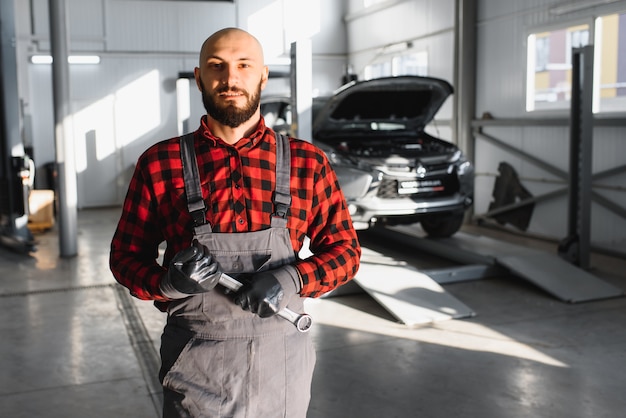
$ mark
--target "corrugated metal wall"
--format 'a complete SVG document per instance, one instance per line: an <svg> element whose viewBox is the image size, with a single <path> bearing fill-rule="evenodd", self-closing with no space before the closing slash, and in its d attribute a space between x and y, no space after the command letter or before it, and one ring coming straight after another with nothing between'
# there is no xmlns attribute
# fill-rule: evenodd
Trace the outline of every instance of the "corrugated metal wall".
<svg viewBox="0 0 626 418"><path fill-rule="evenodd" d="M70 66L71 89L70 93L77 161L78 204L80 208L121 204L130 174L140 153L152 143L178 134L178 118L176 104L176 80L180 72L191 72L196 65L201 44L214 31L227 26L239 26L252 32L264 44L266 60L272 66L289 55L290 44L296 39L296 29L307 28L315 49L314 66L314 83L321 95L340 86L345 65L346 37L341 17L344 13L344 3L331 0L317 0L305 5L288 0L248 0L233 2L195 2L156 0L67 0L70 46L70 54L96 54L102 58L99 65ZM48 0L32 0L32 2L17 2L18 46L21 64L25 70L19 87L24 101L25 141L32 146L38 173L36 181L38 187L46 187L48 183L46 166L55 160L54 151L51 74L51 66L28 64L30 55L50 52ZM204 111L199 94L192 80L189 129L195 129ZM266 90L267 94L288 92L289 80L271 79Z"/></svg>
<svg viewBox="0 0 626 418"><path fill-rule="evenodd" d="M194 2L111 0L71 0L67 2L70 44L70 54L95 54L101 57L100 65L70 65L71 89L70 94L73 117L77 167L78 207L108 206L121 203L137 157L151 143L177 135L176 82L179 72L192 71L197 62L199 48L208 34L224 26L235 26L237 20L235 4L225 2ZM39 187L44 187L45 164L54 161L54 136L52 132L51 66L27 65L29 76L28 88L30 93L24 110L32 124L32 143L39 174L37 178ZM21 28L28 54L49 52L47 0L33 0L32 11L23 6L22 13L32 13L32 26L28 35L28 28ZM190 123L194 127L202 113L199 96Z"/></svg>

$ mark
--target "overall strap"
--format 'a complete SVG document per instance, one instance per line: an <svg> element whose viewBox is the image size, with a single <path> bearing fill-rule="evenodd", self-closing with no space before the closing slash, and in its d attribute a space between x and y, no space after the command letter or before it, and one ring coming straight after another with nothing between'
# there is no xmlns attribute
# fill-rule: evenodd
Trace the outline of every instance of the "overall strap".
<svg viewBox="0 0 626 418"><path fill-rule="evenodd" d="M210 229L210 225L206 220L206 206L203 198L194 145L194 133L188 133L180 137L180 149L183 173L188 210L194 221L194 228L204 225ZM271 216L271 227L287 227L287 213L291 205L290 182L290 155L289 138L276 132L276 184L273 196L274 212Z"/></svg>
<svg viewBox="0 0 626 418"><path fill-rule="evenodd" d="M271 227L286 227L287 221L287 213L291 205L290 182L290 153L289 138L275 131L276 143L276 183L273 200L275 211L271 216Z"/></svg>
<svg viewBox="0 0 626 418"><path fill-rule="evenodd" d="M206 206L203 198L194 145L194 135L192 131L180 137L180 149L186 198L188 209L194 221L194 227L207 224L206 217Z"/></svg>

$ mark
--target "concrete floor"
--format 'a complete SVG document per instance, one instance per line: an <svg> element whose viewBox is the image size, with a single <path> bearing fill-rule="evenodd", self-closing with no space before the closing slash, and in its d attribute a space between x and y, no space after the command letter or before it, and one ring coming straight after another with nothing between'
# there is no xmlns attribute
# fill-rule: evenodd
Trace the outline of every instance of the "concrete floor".
<svg viewBox="0 0 626 418"><path fill-rule="evenodd" d="M626 297L620 297L574 304L563 303L521 279L510 276L444 285L445 290L475 310L476 317L443 321L414 328L402 324L365 293L306 301L306 309L316 321L311 331L317 348L318 360L308 418L476 417L485 418L532 417L624 417L626 409ZM5 308L4 320L0 325L0 359L0 416L13 418L26 417L159 417L160 394L155 372L158 365L157 349L164 316L148 302L133 299L114 281L108 269L108 247L120 209L82 210L79 214L78 257L66 259L59 258L57 228L36 235L39 250L28 257L0 248L0 300ZM626 291L626 260L593 254L591 273ZM555 252L555 244L507 236L508 240ZM405 252L409 262L431 267L444 261ZM361 234L364 246L377 244L369 233ZM472 227L481 234L502 235L489 229ZM403 251L390 245L390 252Z"/></svg>

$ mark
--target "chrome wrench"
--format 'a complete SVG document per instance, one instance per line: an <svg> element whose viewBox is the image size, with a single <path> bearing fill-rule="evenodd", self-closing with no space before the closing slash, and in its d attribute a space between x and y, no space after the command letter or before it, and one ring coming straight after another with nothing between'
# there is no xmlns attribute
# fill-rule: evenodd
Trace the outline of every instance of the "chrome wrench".
<svg viewBox="0 0 626 418"><path fill-rule="evenodd" d="M294 324L299 332L308 332L312 324L312 320L311 316L305 313L297 313L287 308L285 308L277 313L277 315ZM234 292L238 291L242 287L242 283L227 274L222 273L218 283L227 289Z"/></svg>

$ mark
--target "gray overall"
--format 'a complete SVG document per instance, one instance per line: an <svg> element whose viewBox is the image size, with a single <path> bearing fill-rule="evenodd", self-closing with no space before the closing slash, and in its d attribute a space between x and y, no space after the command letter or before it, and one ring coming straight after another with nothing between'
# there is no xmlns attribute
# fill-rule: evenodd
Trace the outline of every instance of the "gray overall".
<svg viewBox="0 0 626 418"><path fill-rule="evenodd" d="M293 324L277 316L263 318L242 309L219 286L212 291L172 302L168 309L168 318L162 337L161 351L162 365L160 376L164 390L164 417L270 417L305 418L310 398L310 389L315 360L314 348L308 333L299 333ZM290 154L288 138L277 135L276 189L274 195L274 212L271 216L271 227L261 231L242 233L214 233L206 219L192 134L181 137L181 153L188 207L195 221L194 237L207 247L224 272L236 278L241 274L273 269L292 262L296 259L287 228L287 211L290 205ZM303 299L296 294L287 306L295 312L303 312Z"/></svg>

